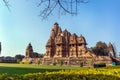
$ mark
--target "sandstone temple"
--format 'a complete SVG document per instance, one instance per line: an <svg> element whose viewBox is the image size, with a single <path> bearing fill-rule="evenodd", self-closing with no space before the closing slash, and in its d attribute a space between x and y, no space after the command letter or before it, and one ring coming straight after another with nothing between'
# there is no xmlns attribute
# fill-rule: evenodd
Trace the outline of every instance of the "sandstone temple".
<svg viewBox="0 0 120 80"><path fill-rule="evenodd" d="M55 57L53 58L69 57L79 57L83 54L87 53L87 49L86 46L87 44L85 38L81 35L79 36L74 33L75 34L72 34L65 29L63 32L57 23L55 23L52 29L50 34L50 38L49 38L47 43L46 46L46 56L45 54L44 58L51 58Z"/></svg>
<svg viewBox="0 0 120 80"><path fill-rule="evenodd" d="M111 44L108 45L110 50L110 55L108 56L97 56L93 53L89 51L87 47L86 48L87 43L83 35L78 36L78 35L74 33L72 34L66 29L62 31L62 30L58 23L55 23L53 26L53 27L50 33L50 37L47 42L46 45L46 53L43 59L43 63L51 63L53 61L57 62L55 63L60 63L61 59L64 63L64 64L73 65L79 64L79 62L82 62L85 66L87 65L91 65L95 63L101 63L103 62L109 65L110 64L112 63L112 60L110 56L115 56L115 55L112 49L113 49Z"/></svg>
<svg viewBox="0 0 120 80"><path fill-rule="evenodd" d="M54 61L56 64L60 64L61 60L62 61L64 65L78 65L79 63L83 63L83 66L92 66L93 64L102 63L106 63L106 65L108 65L112 64L112 62L117 60L115 56L116 55L112 45L111 43L108 44L109 52L107 56L98 56L88 50L87 46L86 48L87 43L84 36L83 35L79 35L78 37L78 35L74 33L72 34L66 29L62 31L62 30L58 23L55 23L52 28L51 33L50 31L50 36L47 42L45 48L46 46L46 52L43 58L40 58L39 58L38 54L37 54L33 51L31 43L30 45L29 43L26 49L26 56L23 60L23 62L27 62L26 61L34 63L37 62L38 59L40 59L42 65L43 64L52 64Z"/></svg>

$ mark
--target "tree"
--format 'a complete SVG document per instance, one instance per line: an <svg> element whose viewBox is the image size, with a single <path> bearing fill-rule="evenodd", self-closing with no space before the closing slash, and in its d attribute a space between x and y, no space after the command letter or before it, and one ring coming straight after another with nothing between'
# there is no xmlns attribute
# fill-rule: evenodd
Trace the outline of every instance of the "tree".
<svg viewBox="0 0 120 80"><path fill-rule="evenodd" d="M63 60L60 60L60 66L64 65L63 64Z"/></svg>
<svg viewBox="0 0 120 80"><path fill-rule="evenodd" d="M15 54L15 59L17 59L17 62L23 61L22 60L24 57L24 55L18 54L16 56Z"/></svg>
<svg viewBox="0 0 120 80"><path fill-rule="evenodd" d="M81 3L88 3L89 0L40 0L38 6L38 7L42 7L40 6L45 7L41 10L40 15L43 19L46 19L49 15L53 13L53 10L54 12L56 8L57 9L59 14L66 14L67 13L73 15L77 15L79 10L79 7Z"/></svg>
<svg viewBox="0 0 120 80"><path fill-rule="evenodd" d="M108 55L108 48L106 43L104 42L99 41L99 43L98 41L95 47L91 47L91 49L90 50L97 55L106 56Z"/></svg>
<svg viewBox="0 0 120 80"><path fill-rule="evenodd" d="M57 10L57 12L61 15L68 13L69 14L73 15L77 15L79 11L80 5L82 3L87 3L90 1L88 0L41 0L37 1L38 3L37 7L41 8L40 9L40 15L38 15L42 17L42 19L44 19L49 18L47 17L53 14L55 14L57 13L53 11ZM8 9L10 12L10 7L9 0L4 0L2 1L6 4L5 5Z"/></svg>
<svg viewBox="0 0 120 80"><path fill-rule="evenodd" d="M3 0L3 1L5 5L8 9L10 12L11 10L10 9L10 5L8 0Z"/></svg>

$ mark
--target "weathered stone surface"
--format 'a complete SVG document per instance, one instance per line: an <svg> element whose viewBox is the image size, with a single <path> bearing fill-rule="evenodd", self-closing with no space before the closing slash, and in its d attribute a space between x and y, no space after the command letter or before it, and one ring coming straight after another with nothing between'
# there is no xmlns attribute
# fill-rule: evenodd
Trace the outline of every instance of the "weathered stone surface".
<svg viewBox="0 0 120 80"><path fill-rule="evenodd" d="M75 33L71 35L72 34L65 29L64 31L60 30L62 29L60 28L58 23L55 23L51 31L50 38L49 38L47 43L46 46L46 56L45 54L44 58L50 58L55 57L53 58L58 57L58 58L63 57L80 57L82 53L83 54L87 52L86 44L87 44L85 39L82 35L78 37Z"/></svg>

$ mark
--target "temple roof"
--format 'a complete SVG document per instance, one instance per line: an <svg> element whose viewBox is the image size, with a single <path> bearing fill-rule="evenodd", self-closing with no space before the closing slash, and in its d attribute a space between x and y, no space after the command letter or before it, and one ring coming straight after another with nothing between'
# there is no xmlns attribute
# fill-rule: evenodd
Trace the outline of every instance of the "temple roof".
<svg viewBox="0 0 120 80"><path fill-rule="evenodd" d="M65 37L70 37L71 36L70 32L66 31L68 30L66 29L62 32Z"/></svg>
<svg viewBox="0 0 120 80"><path fill-rule="evenodd" d="M58 33L62 33L61 27L58 28Z"/></svg>
<svg viewBox="0 0 120 80"><path fill-rule="evenodd" d="M46 46L52 46L54 43L53 39L51 38L53 37L50 37L47 42Z"/></svg>
<svg viewBox="0 0 120 80"><path fill-rule="evenodd" d="M59 24L58 23L54 23L53 28L54 30L58 30L59 26Z"/></svg>
<svg viewBox="0 0 120 80"><path fill-rule="evenodd" d="M65 30L63 30L64 33L68 32L66 28Z"/></svg>
<svg viewBox="0 0 120 80"><path fill-rule="evenodd" d="M65 38L62 33L56 37L55 42L57 44L64 44L65 42Z"/></svg>
<svg viewBox="0 0 120 80"><path fill-rule="evenodd" d="M53 26L53 28L52 28L50 36L54 39L57 35L58 33L62 33L61 27L60 29L58 22L57 24L56 22Z"/></svg>
<svg viewBox="0 0 120 80"><path fill-rule="evenodd" d="M53 39L56 39L56 37L59 38L58 36L64 36L65 40L67 43L70 42L70 44L74 44L78 43L81 44L85 44L86 45L87 44L85 38L81 35L79 38L74 32L71 36L71 33L67 31L69 30L66 29L62 31L61 29L62 28L58 26L60 25L56 22L56 24L55 22L51 31L50 37ZM50 45L50 42L49 43Z"/></svg>
<svg viewBox="0 0 120 80"><path fill-rule="evenodd" d="M29 43L27 47L27 48L32 47L31 43Z"/></svg>
<svg viewBox="0 0 120 80"><path fill-rule="evenodd" d="M81 44L87 44L85 39L81 34L79 38L78 36L77 42Z"/></svg>
<svg viewBox="0 0 120 80"><path fill-rule="evenodd" d="M76 38L77 40L77 35L75 33L71 35L70 38L70 44L76 44L77 42Z"/></svg>
<svg viewBox="0 0 120 80"><path fill-rule="evenodd" d="M74 33L69 37L76 39L78 36Z"/></svg>
<svg viewBox="0 0 120 80"><path fill-rule="evenodd" d="M55 25L59 25L56 21L54 24Z"/></svg>
<svg viewBox="0 0 120 80"><path fill-rule="evenodd" d="M31 43L29 43L26 49L27 50L32 50L33 52L33 49Z"/></svg>
<svg viewBox="0 0 120 80"><path fill-rule="evenodd" d="M88 51L87 53L80 55L83 57L91 57L95 58L97 56L95 54Z"/></svg>

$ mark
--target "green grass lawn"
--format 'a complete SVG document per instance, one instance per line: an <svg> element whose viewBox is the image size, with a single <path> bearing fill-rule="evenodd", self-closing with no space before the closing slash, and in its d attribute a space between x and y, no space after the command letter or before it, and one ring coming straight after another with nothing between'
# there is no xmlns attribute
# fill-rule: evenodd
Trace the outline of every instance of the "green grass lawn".
<svg viewBox="0 0 120 80"><path fill-rule="evenodd" d="M62 70L66 70L69 69L67 70L72 69L81 69L80 67L76 67L64 66L59 66L45 65L31 64L13 64L9 63L11 64L5 63L0 63L0 75L2 73L6 73L10 75L17 74L21 74L32 73L43 72L47 72L45 71L49 72ZM81 68L83 69L85 68Z"/></svg>
<svg viewBox="0 0 120 80"><path fill-rule="evenodd" d="M82 69L88 70L88 68L82 68L78 66L79 67L75 67L71 66L73 67L69 66L60 66L46 65L31 64L20 64L6 63L0 63L0 74L5 73L10 74L8 75L20 74L18 75L30 73L35 73L42 72L40 73L46 72L50 72L64 70L72 70L70 69L75 70L84 70ZM120 66L117 66L113 67L107 67L105 68L104 66L104 69L107 69L105 70L110 69L120 69Z"/></svg>

